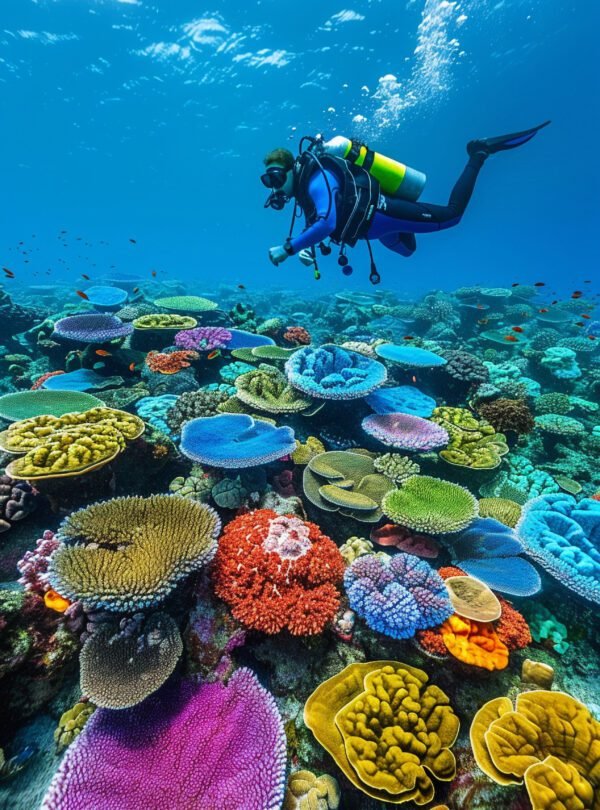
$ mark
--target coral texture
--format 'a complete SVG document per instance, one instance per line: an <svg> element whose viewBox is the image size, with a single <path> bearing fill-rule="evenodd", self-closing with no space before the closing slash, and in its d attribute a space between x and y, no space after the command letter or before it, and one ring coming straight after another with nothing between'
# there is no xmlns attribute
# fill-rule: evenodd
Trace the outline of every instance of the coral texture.
<svg viewBox="0 0 600 810"><path fill-rule="evenodd" d="M470 492L457 484L428 476L417 475L409 478L399 490L391 490L383 499L382 508L385 515L395 522L421 532L432 534L439 534L459 531L471 524L477 515L477 502Z"/></svg>
<svg viewBox="0 0 600 810"><path fill-rule="evenodd" d="M403 413L388 413L386 414L373 414L366 417L362 420L362 429L371 436L387 446L398 449L419 452L424 452L446 446L449 441L449 436L446 430L442 427L421 417Z"/></svg>
<svg viewBox="0 0 600 810"><path fill-rule="evenodd" d="M231 333L223 327L213 326L204 326L178 332L175 336L174 341L175 346L187 350L192 350L204 352L210 352L216 349L224 349L231 338Z"/></svg>
<svg viewBox="0 0 600 810"><path fill-rule="evenodd" d="M294 353L286 363L285 370L291 384L303 392L317 398L337 400L345 400L362 398L384 383L387 378L387 372L382 364L357 353L348 351L333 344L326 344L318 348L303 348Z"/></svg>

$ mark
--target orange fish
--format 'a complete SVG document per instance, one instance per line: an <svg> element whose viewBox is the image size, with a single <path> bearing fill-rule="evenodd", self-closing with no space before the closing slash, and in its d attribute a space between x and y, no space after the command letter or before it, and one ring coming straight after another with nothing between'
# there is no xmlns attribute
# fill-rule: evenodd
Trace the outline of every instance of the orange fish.
<svg viewBox="0 0 600 810"><path fill-rule="evenodd" d="M69 600L63 597L54 590L50 588L44 595L44 602L47 607L59 613L64 613L71 604Z"/></svg>
<svg viewBox="0 0 600 810"><path fill-rule="evenodd" d="M75 291L78 296L85 300L89 300L89 296L84 292L80 290L77 290Z"/></svg>
<svg viewBox="0 0 600 810"><path fill-rule="evenodd" d="M112 356L110 352L106 350L102 349L96 349L95 354L99 356L104 357Z"/></svg>
<svg viewBox="0 0 600 810"><path fill-rule="evenodd" d="M86 280L90 280L90 278L89 276L85 274L81 274L81 277Z"/></svg>
<svg viewBox="0 0 600 810"><path fill-rule="evenodd" d="M476 306L476 308L482 310L480 309L485 309L485 306L483 304L479 303Z"/></svg>
<svg viewBox="0 0 600 810"><path fill-rule="evenodd" d="M212 360L220 356L220 352L219 350L215 350L210 352L207 356L207 360Z"/></svg>
<svg viewBox="0 0 600 810"><path fill-rule="evenodd" d="M406 341L414 340L414 337L410 335L407 335L403 337L403 340L408 340Z"/></svg>
<svg viewBox="0 0 600 810"><path fill-rule="evenodd" d="M510 342L518 342L518 339L513 335L505 335L504 338L505 341Z"/></svg>
<svg viewBox="0 0 600 810"><path fill-rule="evenodd" d="M541 308L543 309L539 309L538 312L543 314L548 312L549 310L545 308Z"/></svg>
<svg viewBox="0 0 600 810"><path fill-rule="evenodd" d="M523 333L524 331L522 327L518 326L513 326L512 329L512 331L519 333Z"/></svg>
<svg viewBox="0 0 600 810"><path fill-rule="evenodd" d="M9 269L5 267L2 268L2 269L5 274L7 278L15 278L15 274Z"/></svg>
<svg viewBox="0 0 600 810"><path fill-rule="evenodd" d="M593 340L597 339L596 338L596 336L592 335L587 335L588 339Z"/></svg>
<svg viewBox="0 0 600 810"><path fill-rule="evenodd" d="M543 282L535 282L533 286L537 287L541 287L545 286L545 283Z"/></svg>
<svg viewBox="0 0 600 810"><path fill-rule="evenodd" d="M156 277L157 274L155 270L151 271L151 273L152 277Z"/></svg>
<svg viewBox="0 0 600 810"><path fill-rule="evenodd" d="M589 319L592 317L588 314L584 313L580 316L584 319Z"/></svg>
<svg viewBox="0 0 600 810"><path fill-rule="evenodd" d="M130 372L134 372L135 370L135 362L131 362L129 366L128 367Z"/></svg>

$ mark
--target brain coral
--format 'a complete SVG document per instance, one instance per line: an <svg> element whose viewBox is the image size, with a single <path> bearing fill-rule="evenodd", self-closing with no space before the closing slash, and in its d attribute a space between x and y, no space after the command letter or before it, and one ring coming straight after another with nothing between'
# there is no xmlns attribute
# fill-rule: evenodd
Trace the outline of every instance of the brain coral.
<svg viewBox="0 0 600 810"><path fill-rule="evenodd" d="M589 497L579 501L566 493L544 495L529 501L524 507L516 531L528 554L560 582L585 599L600 604L600 502Z"/></svg>
<svg viewBox="0 0 600 810"><path fill-rule="evenodd" d="M123 620L120 632L109 624L102 624L85 643L80 654L81 673L80 678L82 692L98 706L111 709L124 709L135 705L157 690L172 673L183 650L183 646L177 625L171 617L164 613L155 613L147 618L140 614L132 621Z"/></svg>
<svg viewBox="0 0 600 810"><path fill-rule="evenodd" d="M600 747L600 724L585 706L564 692L538 690L518 694L514 710L511 700L505 697L495 698L487 703L475 714L470 731L471 744L478 765L491 779L501 785L524 783L534 810L557 810L561 808L577 808L581 810L597 810L600 806L600 775L598 771L598 751Z"/></svg>
<svg viewBox="0 0 600 810"><path fill-rule="evenodd" d="M385 515L395 522L421 532L436 534L455 532L467 527L477 516L477 501L469 491L457 484L428 476L416 475L408 479L400 489L388 492L383 499L382 508Z"/></svg>
<svg viewBox="0 0 600 810"><path fill-rule="evenodd" d="M442 579L426 562L408 554L399 553L392 557L373 555L360 556L348 567L344 576L344 584L351 608L373 629L386 635L400 639L413 637L417 630L439 625L452 614L453 610L446 587Z"/></svg>
<svg viewBox="0 0 600 810"><path fill-rule="evenodd" d="M247 405L258 410L270 413L291 413L304 410L311 405L311 398L302 395L294 388L290 384L284 374L274 367L266 364L260 364L258 368L236 377L235 384L238 398Z"/></svg>
<svg viewBox="0 0 600 810"><path fill-rule="evenodd" d="M72 600L81 600L87 609L105 609L120 612L145 608L160 603L181 579L210 562L216 550L216 538L220 529L220 520L213 510L193 500L165 495L155 495L148 498L134 497L117 498L93 505L73 513L63 521L57 536L62 544L53 554L49 574L51 585L62 595Z"/></svg>
<svg viewBox="0 0 600 810"><path fill-rule="evenodd" d="M181 440L181 452L189 458L199 463L221 468L240 468L256 466L274 461L292 453L295 449L296 443L293 430L289 427L276 427L262 420L256 420L246 414L221 414L217 416L193 419L183 425Z"/></svg>
<svg viewBox="0 0 600 810"><path fill-rule="evenodd" d="M333 619L339 606L338 584L342 579L345 563L336 545L312 523L305 522L294 516L281 516L272 510L260 509L237 518L227 525L220 540L213 570L215 591L231 608L234 616L247 627L271 634L287 629L294 635L310 635L322 632L326 624Z"/></svg>
<svg viewBox="0 0 600 810"><path fill-rule="evenodd" d="M456 774L456 762L450 750L458 735L459 721L450 705L447 695L435 685L428 685L428 676L422 671L399 662L386 660L352 664L319 686L305 704L304 719L318 741L331 755L346 777L362 792L382 802L397 804L411 801L420 806L433 800L435 792L433 778L450 782Z"/></svg>
<svg viewBox="0 0 600 810"><path fill-rule="evenodd" d="M362 429L385 445L399 449L423 452L446 446L449 440L449 436L446 430L442 427L418 416L402 413L388 413L386 414L372 414L365 417L362 421Z"/></svg>
<svg viewBox="0 0 600 810"><path fill-rule="evenodd" d="M357 353L345 350L333 344L326 344L318 348L305 347L294 353L284 366L289 380L292 385L305 393L317 398L339 400L362 398L384 383L387 378L387 372L382 364Z"/></svg>
<svg viewBox="0 0 600 810"><path fill-rule="evenodd" d="M221 682L200 684L190 681L178 681L166 685L158 693L134 708L121 711L98 709L67 752L43 802L42 810L88 810L97 809L140 810L161 807L177 810L196 808L259 808L263 810L279 810L284 798L286 757L283 724L272 696L263 688L249 669L238 669L225 687Z"/></svg>
<svg viewBox="0 0 600 810"><path fill-rule="evenodd" d="M288 785L282 810L310 810L314 808L318 810L335 810L339 807L341 796L340 788L336 779L328 774L324 774L318 777L310 771L300 770L291 774L288 780Z"/></svg>

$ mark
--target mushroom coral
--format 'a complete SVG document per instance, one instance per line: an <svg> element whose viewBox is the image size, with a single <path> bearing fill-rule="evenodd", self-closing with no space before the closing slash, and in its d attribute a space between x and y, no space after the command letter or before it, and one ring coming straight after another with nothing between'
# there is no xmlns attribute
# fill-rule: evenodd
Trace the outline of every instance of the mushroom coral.
<svg viewBox="0 0 600 810"><path fill-rule="evenodd" d="M331 755L346 777L360 790L374 799L395 804L412 801L417 805L427 804L435 797L433 778L450 782L456 774L456 761L450 749L458 735L459 723L446 694L437 686L429 684L426 672L396 661L381 660L351 664L319 686L305 703L304 720L318 741Z"/></svg>

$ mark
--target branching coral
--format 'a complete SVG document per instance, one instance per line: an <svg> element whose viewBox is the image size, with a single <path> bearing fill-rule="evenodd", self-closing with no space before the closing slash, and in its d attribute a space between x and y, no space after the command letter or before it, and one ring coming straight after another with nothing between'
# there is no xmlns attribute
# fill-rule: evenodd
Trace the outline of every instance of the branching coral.
<svg viewBox="0 0 600 810"><path fill-rule="evenodd" d="M218 307L217 303L203 297L191 295L179 295L156 299L154 302L157 307L179 313L201 313L214 310Z"/></svg>
<svg viewBox="0 0 600 810"><path fill-rule="evenodd" d="M326 624L332 620L339 606L339 593L337 585L341 581L345 566L343 558L334 543L320 531L316 524L305 522L294 516L280 516L271 510L261 509L239 517L227 525L220 541L213 572L216 593L231 607L234 616L247 627L271 634L287 629L294 635L312 635L322 632Z"/></svg>
<svg viewBox="0 0 600 810"><path fill-rule="evenodd" d="M374 459L374 465L375 469L388 477L398 485L402 485L409 477L419 474L420 468L418 464L409 457L394 453L386 453Z"/></svg>
<svg viewBox="0 0 600 810"><path fill-rule="evenodd" d="M311 341L311 337L308 331L302 327L296 326L288 326L283 334L283 338L285 341L293 346L310 345Z"/></svg>
<svg viewBox="0 0 600 810"><path fill-rule="evenodd" d="M139 609L160 603L180 580L209 563L216 550L216 537L220 528L220 521L213 510L192 500L164 495L156 495L148 498L124 497L96 504L73 513L62 523L58 535L61 545L52 556L49 574L50 583L58 592L72 600L81 600L88 609L104 609L120 612Z"/></svg>
<svg viewBox="0 0 600 810"><path fill-rule="evenodd" d="M447 695L435 685L430 685L425 672L396 661L373 661L352 664L319 686L308 699L304 711L304 720L320 744L329 752L345 775L359 790L380 801L396 804L412 801L419 806L431 802L435 793L433 778L451 782L456 772L455 759L450 750L458 735L459 721L450 705Z"/></svg>
<svg viewBox="0 0 600 810"><path fill-rule="evenodd" d="M208 417L217 415L219 405L225 402L228 398L227 392L219 391L209 391L201 389L196 391L185 392L179 395L170 409L166 412L166 423L173 434L178 434L186 422L199 417Z"/></svg>
<svg viewBox="0 0 600 810"><path fill-rule="evenodd" d="M156 351L149 352L146 357L145 362L148 367L152 372L169 375L175 374L182 369L189 367L192 360L196 360L200 357L197 352L189 350L182 350L165 353L160 353Z"/></svg>
<svg viewBox="0 0 600 810"><path fill-rule="evenodd" d="M178 332L175 336L174 341L175 346L187 350L192 350L204 352L210 352L216 349L224 349L231 338L231 333L223 327L213 326L204 326Z"/></svg>
<svg viewBox="0 0 600 810"><path fill-rule="evenodd" d="M521 435L531 432L535 425L532 413L525 401L504 398L500 398L492 402L482 403L477 408L478 412L496 431L504 433L508 431Z"/></svg>

